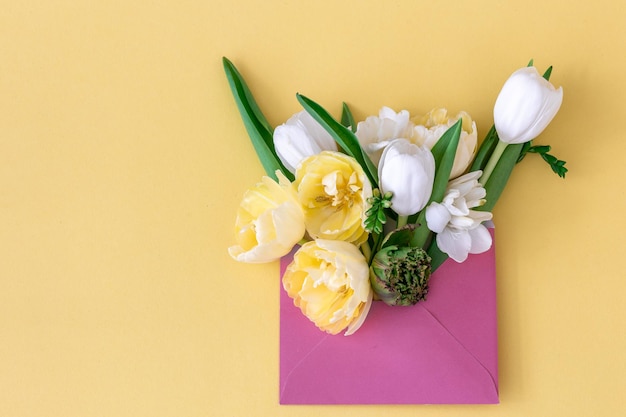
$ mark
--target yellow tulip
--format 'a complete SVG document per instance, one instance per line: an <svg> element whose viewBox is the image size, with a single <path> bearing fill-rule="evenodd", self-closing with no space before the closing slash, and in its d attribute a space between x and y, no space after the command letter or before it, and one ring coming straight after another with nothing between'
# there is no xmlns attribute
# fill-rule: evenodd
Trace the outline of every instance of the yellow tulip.
<svg viewBox="0 0 626 417"><path fill-rule="evenodd" d="M294 184L296 188L299 200L304 210L306 230L312 238L339 240L360 244L366 240L368 235L363 226L364 213L367 209L367 200L372 194L371 185L362 168L354 158L341 153L329 151L324 151L317 155L311 156L303 160L297 169Z"/></svg>
<svg viewBox="0 0 626 417"><path fill-rule="evenodd" d="M277 171L280 184L268 177L263 177L262 181L245 193L237 213L236 224L236 234L237 244L229 248L230 255L237 261L252 263L271 262L289 253L294 246L303 238L305 232L304 221L304 214L291 185L281 172Z"/></svg>
<svg viewBox="0 0 626 417"><path fill-rule="evenodd" d="M305 244L295 253L293 262L288 266L283 277L283 287L294 301L294 305L300 308L303 314L320 329L334 335L347 328L345 335L351 335L361 326L369 311L373 298L373 294L369 280L369 268L366 260L357 247L347 242L319 239Z"/></svg>

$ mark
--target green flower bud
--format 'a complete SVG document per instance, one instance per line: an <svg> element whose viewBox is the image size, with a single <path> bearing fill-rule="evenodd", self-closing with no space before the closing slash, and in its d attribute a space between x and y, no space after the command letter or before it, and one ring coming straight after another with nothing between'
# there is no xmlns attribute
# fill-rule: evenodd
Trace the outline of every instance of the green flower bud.
<svg viewBox="0 0 626 417"><path fill-rule="evenodd" d="M390 245L380 250L373 258L370 270L370 280L373 290L380 299L389 305L409 306L425 299L428 292L428 283L431 273L431 259L423 249L418 247L401 247Z"/></svg>

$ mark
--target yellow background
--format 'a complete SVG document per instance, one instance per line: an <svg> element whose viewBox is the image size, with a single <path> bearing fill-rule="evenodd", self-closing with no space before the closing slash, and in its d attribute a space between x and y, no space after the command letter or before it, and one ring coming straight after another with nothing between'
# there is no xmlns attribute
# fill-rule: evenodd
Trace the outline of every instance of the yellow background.
<svg viewBox="0 0 626 417"><path fill-rule="evenodd" d="M622 1L331 1L33 1L2 1L0 16L0 416L344 416L475 416L618 416L626 410L626 322L623 238L626 226L624 111L626 94L626 10ZM536 143L553 145L553 153L569 162L567 180L561 180L535 155L518 166L496 210L501 405L495 406L278 406L278 265L242 265L230 260L225 249L233 242L234 212L245 189L259 180L262 170L245 132L222 70L221 56L232 58L247 80L272 125L280 124L299 109L294 93L302 92L338 114L342 100L351 104L357 120L376 113L383 104L421 114L436 106L469 111L477 121L481 139L492 123L492 107L500 87L511 72L533 58L540 70L554 64L553 83L564 87L564 103L556 119Z"/></svg>

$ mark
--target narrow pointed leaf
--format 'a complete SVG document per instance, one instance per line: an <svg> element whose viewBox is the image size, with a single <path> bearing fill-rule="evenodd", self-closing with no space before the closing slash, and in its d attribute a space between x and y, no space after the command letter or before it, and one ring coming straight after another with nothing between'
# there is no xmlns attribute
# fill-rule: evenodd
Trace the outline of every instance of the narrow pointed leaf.
<svg viewBox="0 0 626 417"><path fill-rule="evenodd" d="M553 67L551 65L545 72L542 77L548 81L549 81Z"/></svg>
<svg viewBox="0 0 626 417"><path fill-rule="evenodd" d="M350 128L353 133L356 133L356 124L354 120L353 116L347 104L344 101L342 108L342 115L341 122L343 126Z"/></svg>
<svg viewBox="0 0 626 417"><path fill-rule="evenodd" d="M520 163L525 157L527 153L532 152L531 149L531 145L532 141L529 141L524 143L522 148L518 157L517 163Z"/></svg>
<svg viewBox="0 0 626 417"><path fill-rule="evenodd" d="M249 136L261 163L267 175L276 180L275 170L281 170L289 180L293 180L293 174L286 169L276 154L273 143L273 131L257 104L252 94L241 75L231 61L224 57L223 62L225 72L234 98Z"/></svg>
<svg viewBox="0 0 626 417"><path fill-rule="evenodd" d="M447 130L439 139L433 147L431 151L435 160L436 166L438 167L442 159L448 148L449 143L453 138L456 132L457 124L462 123L461 118L456 123ZM459 126L459 135L461 130Z"/></svg>
<svg viewBox="0 0 626 417"><path fill-rule="evenodd" d="M348 155L356 159L358 163L362 166L374 189L378 187L378 178L377 169L367 154L363 151L357 138L352 131L338 122L323 108L317 103L303 95L297 94L297 98L304 108L314 119L318 121Z"/></svg>
<svg viewBox="0 0 626 417"><path fill-rule="evenodd" d="M471 166L469 171L471 172L479 170L483 170L487 164L497 144L499 139L494 124L492 126L482 143L477 153Z"/></svg>
<svg viewBox="0 0 626 417"><path fill-rule="evenodd" d="M440 250L437 244L436 239L433 239L427 251L428 255L431 257L431 273L434 273L436 269L444 263L448 259L448 255Z"/></svg>
<svg viewBox="0 0 626 417"><path fill-rule="evenodd" d="M461 133L461 129L462 119L459 119L444 135L450 134L445 152L438 161L436 156L435 158L436 164L436 172L433 189L429 203L433 201L440 202L443 198L448 183L450 174L453 167L457 149Z"/></svg>
<svg viewBox="0 0 626 417"><path fill-rule="evenodd" d="M452 169L460 137L462 124L462 119L460 119L441 137L444 138L450 131L450 135L446 137L447 145L444 154L440 156L439 162L435 157L436 165L436 171L433 188L430 198L426 207L433 202L442 202L449 179L450 173ZM411 246L423 247L427 241L430 235L430 230L427 228L425 214L427 209L423 209L419 214L417 220L418 227L415 231Z"/></svg>

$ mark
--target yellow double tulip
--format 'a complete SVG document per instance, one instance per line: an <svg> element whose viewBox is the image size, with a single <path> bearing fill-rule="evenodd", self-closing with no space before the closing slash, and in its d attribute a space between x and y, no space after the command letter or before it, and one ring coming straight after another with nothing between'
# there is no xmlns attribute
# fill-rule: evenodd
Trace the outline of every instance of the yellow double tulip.
<svg viewBox="0 0 626 417"><path fill-rule="evenodd" d="M293 262L288 266L283 278L283 286L296 305L318 328L331 334L336 334L347 328L345 335L349 335L355 332L365 320L373 299L373 294L369 280L369 268L366 260L357 247L347 242L319 239L305 244L296 252Z"/></svg>

